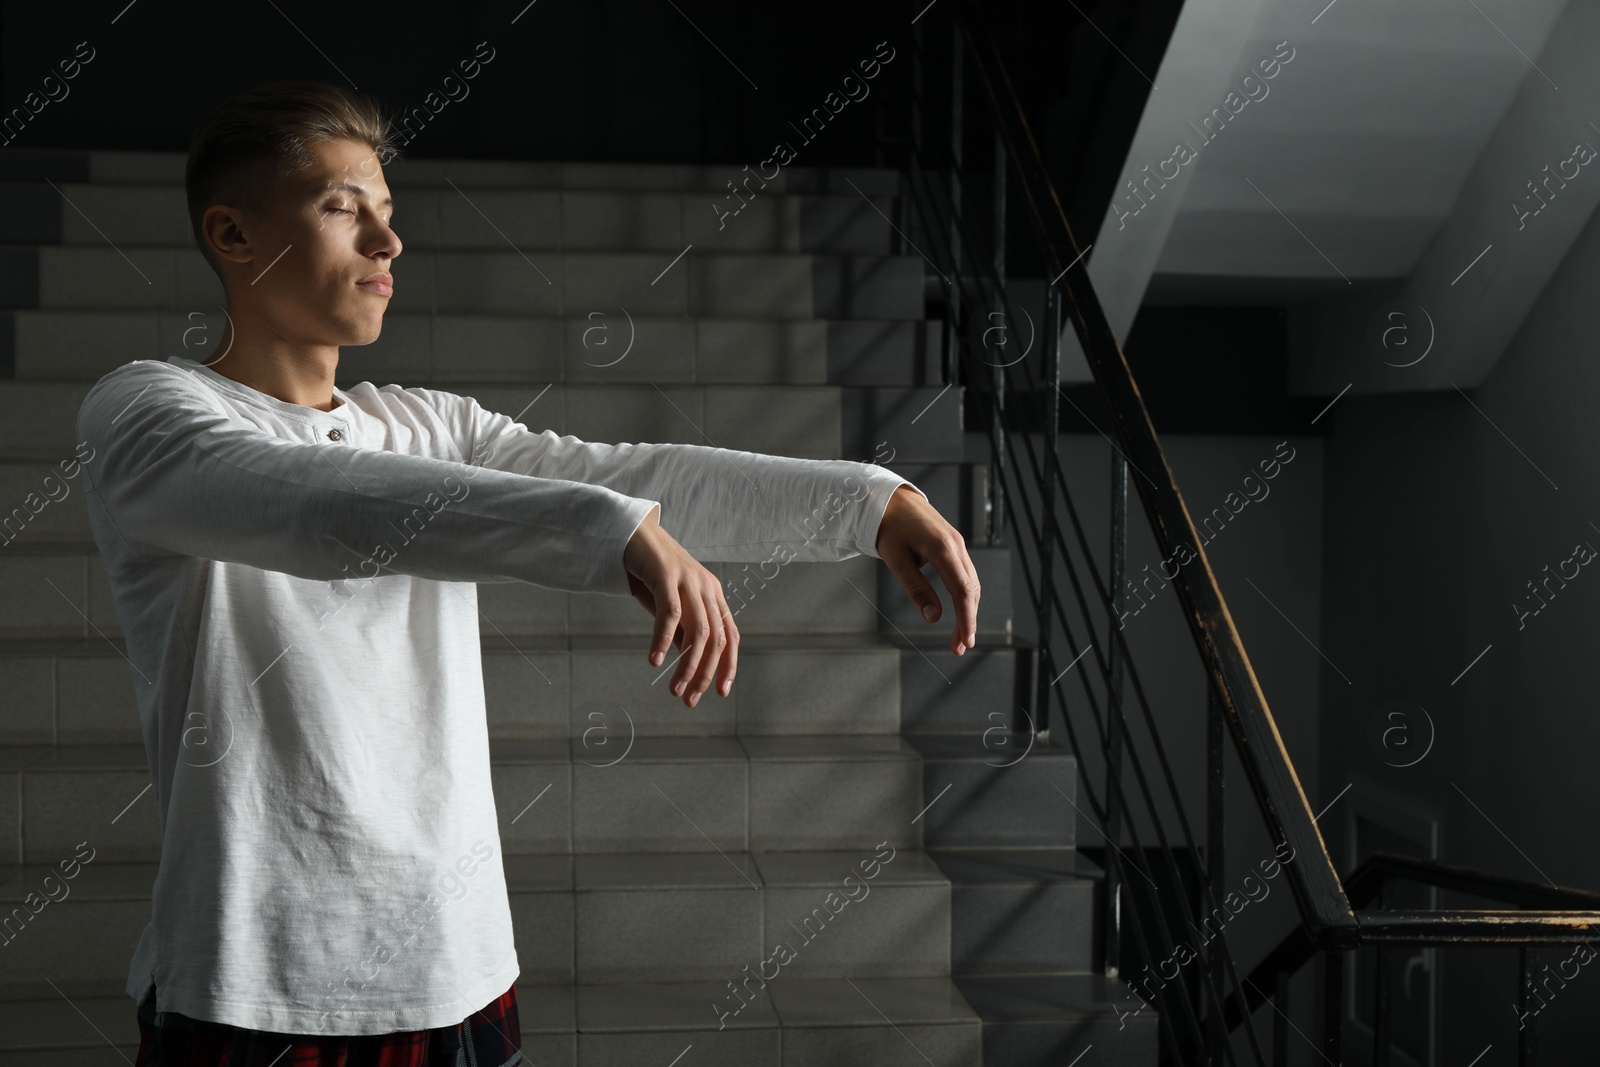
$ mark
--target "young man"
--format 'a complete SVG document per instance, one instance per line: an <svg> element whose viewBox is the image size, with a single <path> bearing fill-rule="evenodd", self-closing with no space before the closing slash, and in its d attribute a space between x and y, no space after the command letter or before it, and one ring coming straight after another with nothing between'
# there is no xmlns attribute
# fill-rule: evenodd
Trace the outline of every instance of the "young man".
<svg viewBox="0 0 1600 1067"><path fill-rule="evenodd" d="M465 397L426 388L333 385L341 347L375 341L393 288L408 284L380 159L389 159L388 129L371 103L331 86L305 82L268 85L219 107L196 132L185 181L195 240L226 289L231 326L209 366L181 357L129 363L102 377L85 398L77 429L97 457L86 477L92 531L106 564L136 677L141 723L159 808L162 852L152 911L131 965L126 991L141 1005L141 1065L264 1062L294 1047L294 1064L341 1063L359 1048L379 1063L448 1063L504 1064L517 1061L516 960L492 791L474 582L522 581L564 591L632 595L656 619L646 658L658 668L678 648L669 689L691 709L716 679L725 698L736 674L739 636L719 581L698 562L881 557L932 622L942 610L920 567L931 562L956 596L953 653L973 645L980 588L962 538L908 481L869 463L791 459L696 445L591 443L528 428Z"/></svg>

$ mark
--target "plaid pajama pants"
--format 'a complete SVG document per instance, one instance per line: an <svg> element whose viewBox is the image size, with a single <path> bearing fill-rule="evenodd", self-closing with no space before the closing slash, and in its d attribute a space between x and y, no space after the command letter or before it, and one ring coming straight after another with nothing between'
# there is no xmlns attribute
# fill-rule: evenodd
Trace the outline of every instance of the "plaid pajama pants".
<svg viewBox="0 0 1600 1067"><path fill-rule="evenodd" d="M137 1008L141 1038L136 1067L512 1067L523 1064L515 983L504 994L456 1025L428 1030L365 1036L303 1036L242 1029L214 1022L195 1020L171 1011L156 1016L154 986Z"/></svg>

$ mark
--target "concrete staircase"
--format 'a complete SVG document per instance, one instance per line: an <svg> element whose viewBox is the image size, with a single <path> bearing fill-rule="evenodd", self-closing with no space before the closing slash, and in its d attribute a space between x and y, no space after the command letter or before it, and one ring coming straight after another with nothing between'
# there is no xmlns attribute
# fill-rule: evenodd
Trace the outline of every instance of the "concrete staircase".
<svg viewBox="0 0 1600 1067"><path fill-rule="evenodd" d="M978 541L985 494L982 442L963 432L958 392L939 383L938 328L923 321L926 264L895 252L893 172L789 169L718 228L727 168L420 162L388 167L404 251L382 340L344 353L341 384L367 379L464 391L532 426L599 440L679 441L797 456L881 461L915 482L966 535L985 588L977 648L958 660L947 649L948 622L927 626L877 559L787 566L740 610L741 671L730 699L709 693L692 712L669 697L642 656L651 620L634 602L504 584L481 587L482 643L496 796L516 930L524 1049L532 1064L1069 1065L1092 1044L1095 1064L1154 1064L1157 1030L1152 1009L1120 1022L1109 983L1092 971L1100 873L1074 850L1076 763L1063 752L1007 733L1031 659L1010 641L1010 553ZM133 1002L121 992L159 861L157 823L123 644L76 481L35 513L23 504L73 452L76 409L92 380L127 359L213 358L222 323L221 289L188 240L179 155L10 151L0 162L0 438L0 520L23 508L0 543L0 1067L123 1064L138 1048ZM33 912L49 874L85 840L95 850L64 896ZM834 915L823 903L851 872L894 849L863 896ZM749 1004L732 992L783 939L798 949ZM746 565L709 564L730 580Z"/></svg>

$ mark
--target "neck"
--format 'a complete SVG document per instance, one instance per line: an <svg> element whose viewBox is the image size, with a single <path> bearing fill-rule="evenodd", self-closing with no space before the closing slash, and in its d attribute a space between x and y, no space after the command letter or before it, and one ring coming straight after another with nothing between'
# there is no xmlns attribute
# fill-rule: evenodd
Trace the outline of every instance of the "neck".
<svg viewBox="0 0 1600 1067"><path fill-rule="evenodd" d="M199 360L217 373L282 401L323 411L339 406L332 395L340 349L335 345L306 345L281 336L262 324L250 322L247 316L230 311L232 317L216 350L223 356Z"/></svg>

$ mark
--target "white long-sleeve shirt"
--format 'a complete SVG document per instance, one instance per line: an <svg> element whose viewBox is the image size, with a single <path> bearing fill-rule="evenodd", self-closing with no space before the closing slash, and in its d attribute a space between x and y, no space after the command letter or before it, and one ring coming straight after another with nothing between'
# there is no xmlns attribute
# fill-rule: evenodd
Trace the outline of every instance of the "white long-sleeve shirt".
<svg viewBox="0 0 1600 1067"><path fill-rule="evenodd" d="M326 412L270 397L183 357L121 365L90 388L78 418L79 439L94 449L84 468L90 521L125 635L159 815L162 851L151 913L130 966L126 992L138 1002L155 983L159 1009L252 1029L304 1034L375 1034L453 1025L505 991L519 974L491 786L475 582L523 581L563 591L629 595L623 548L657 503L660 524L699 560L839 560L875 552L876 534L891 493L909 481L870 463L794 459L697 445L593 443L528 428L451 392L365 383L333 391L338 406Z"/></svg>

